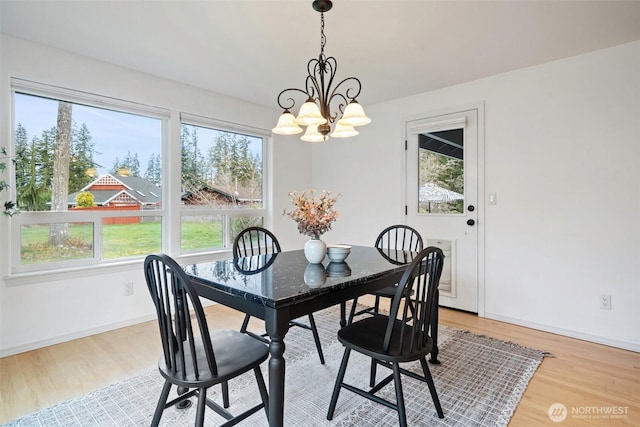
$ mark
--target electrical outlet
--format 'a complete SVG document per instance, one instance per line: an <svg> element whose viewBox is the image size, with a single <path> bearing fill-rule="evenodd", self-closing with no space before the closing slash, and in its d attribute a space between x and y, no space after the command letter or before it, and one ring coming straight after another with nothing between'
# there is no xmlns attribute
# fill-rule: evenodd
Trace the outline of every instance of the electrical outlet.
<svg viewBox="0 0 640 427"><path fill-rule="evenodd" d="M612 296L603 294L604 295L600 295L600 309L611 310L611 297Z"/></svg>
<svg viewBox="0 0 640 427"><path fill-rule="evenodd" d="M133 282L129 282L125 283L125 296L129 296L133 295L134 287L134 286Z"/></svg>

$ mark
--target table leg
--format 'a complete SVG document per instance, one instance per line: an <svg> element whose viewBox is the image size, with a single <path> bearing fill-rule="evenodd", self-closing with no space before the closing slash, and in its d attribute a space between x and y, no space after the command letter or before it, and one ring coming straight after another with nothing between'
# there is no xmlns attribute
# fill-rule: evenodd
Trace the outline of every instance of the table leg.
<svg viewBox="0 0 640 427"><path fill-rule="evenodd" d="M269 427L282 427L284 424L284 403L285 381L285 360L283 356L285 351L284 337L288 331L289 323L289 317L279 313L275 310L268 310L266 314L266 328L270 338L269 350L270 356L268 365L269 385Z"/></svg>

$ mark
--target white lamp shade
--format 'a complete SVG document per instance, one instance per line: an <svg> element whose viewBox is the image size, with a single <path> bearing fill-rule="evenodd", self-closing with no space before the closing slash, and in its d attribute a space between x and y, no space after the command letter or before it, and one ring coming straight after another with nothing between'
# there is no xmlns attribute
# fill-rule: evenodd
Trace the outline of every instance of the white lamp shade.
<svg viewBox="0 0 640 427"><path fill-rule="evenodd" d="M292 135L301 133L304 130L296 124L295 117L290 112L286 111L279 117L279 119L276 127L272 129L273 133L284 135Z"/></svg>
<svg viewBox="0 0 640 427"><path fill-rule="evenodd" d="M359 132L353 128L353 126L342 125L340 122L337 122L335 130L331 133L331 137L340 138L345 138L354 136L359 134Z"/></svg>
<svg viewBox="0 0 640 427"><path fill-rule="evenodd" d="M317 127L318 129L318 125L309 125L305 133L301 138L303 141L312 142L322 142L326 140L327 138L326 136L319 133Z"/></svg>
<svg viewBox="0 0 640 427"><path fill-rule="evenodd" d="M315 125L319 125L327 122L327 120L322 116L319 108L313 100L309 99L301 107L299 113L296 119L296 123L300 125L308 126Z"/></svg>
<svg viewBox="0 0 640 427"><path fill-rule="evenodd" d="M362 107L356 100L352 100L347 106L344 112L342 117L338 123L349 126L360 126L365 125L371 122L370 118L366 116Z"/></svg>

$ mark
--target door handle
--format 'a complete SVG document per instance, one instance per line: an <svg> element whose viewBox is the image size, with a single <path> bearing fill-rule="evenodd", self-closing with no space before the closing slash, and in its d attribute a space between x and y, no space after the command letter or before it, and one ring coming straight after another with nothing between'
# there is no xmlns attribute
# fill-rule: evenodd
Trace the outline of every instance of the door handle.
<svg viewBox="0 0 640 427"><path fill-rule="evenodd" d="M467 221L467 225L471 226L475 225L475 223L474 219L470 219L468 220Z"/></svg>

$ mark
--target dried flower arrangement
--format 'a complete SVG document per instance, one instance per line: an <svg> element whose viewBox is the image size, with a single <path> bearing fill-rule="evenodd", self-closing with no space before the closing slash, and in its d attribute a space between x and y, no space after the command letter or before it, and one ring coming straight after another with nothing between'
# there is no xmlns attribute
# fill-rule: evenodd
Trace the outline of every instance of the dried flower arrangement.
<svg viewBox="0 0 640 427"><path fill-rule="evenodd" d="M340 194L338 194L334 197L331 197L331 193L327 191L322 191L317 197L312 189L304 191L288 193L291 201L295 208L291 212L284 211L283 214L288 216L298 224L298 231L302 234L314 238L318 238L330 229L332 224L340 214L332 208Z"/></svg>

